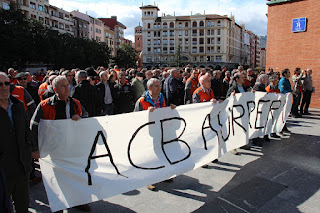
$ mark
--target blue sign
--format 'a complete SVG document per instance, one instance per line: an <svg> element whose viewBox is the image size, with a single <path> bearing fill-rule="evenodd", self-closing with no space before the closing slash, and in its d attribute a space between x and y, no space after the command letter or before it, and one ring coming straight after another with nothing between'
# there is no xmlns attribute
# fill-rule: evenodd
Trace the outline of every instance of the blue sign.
<svg viewBox="0 0 320 213"><path fill-rule="evenodd" d="M296 18L298 19L293 19L292 24L292 32L302 32L306 31L306 29L307 19L305 18Z"/></svg>

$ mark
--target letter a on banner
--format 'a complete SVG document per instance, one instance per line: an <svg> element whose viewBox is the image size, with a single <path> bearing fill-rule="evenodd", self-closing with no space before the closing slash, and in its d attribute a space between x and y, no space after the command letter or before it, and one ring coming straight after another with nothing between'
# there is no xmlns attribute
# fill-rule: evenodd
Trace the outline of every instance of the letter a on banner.
<svg viewBox="0 0 320 213"><path fill-rule="evenodd" d="M117 174L122 176L124 175L121 175L113 160L113 158L109 148L107 144L106 138L105 137L102 131L98 131L98 132L95 138L90 154L88 158L88 163L86 168L85 171L88 175L88 185L92 185L92 180L91 175L89 171L91 164L91 160L103 157L108 157L110 158L110 162L116 170ZM93 156L93 154L96 148L100 134L102 138L102 139L107 151L107 154L95 156Z"/></svg>

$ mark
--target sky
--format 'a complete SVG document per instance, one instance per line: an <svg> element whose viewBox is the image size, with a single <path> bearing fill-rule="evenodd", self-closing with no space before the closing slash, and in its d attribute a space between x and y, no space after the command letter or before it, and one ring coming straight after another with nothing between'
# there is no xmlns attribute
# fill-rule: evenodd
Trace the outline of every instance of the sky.
<svg viewBox="0 0 320 213"><path fill-rule="evenodd" d="M125 34L125 38L134 41L134 28L141 23L141 10L138 8L143 5L157 5L160 10L157 16L162 16L163 12L167 15L174 15L178 16L185 15L195 14L197 13L204 14L234 15L236 22L240 25L244 23L247 29L260 36L263 36L267 34L267 16L266 18L267 9L266 0L161 0L155 1L147 0L143 1L139 0L49 0L50 4L58 7L70 12L73 10L78 10L83 13L86 13L95 18L109 18L112 16L117 16L117 20L126 26Z"/></svg>

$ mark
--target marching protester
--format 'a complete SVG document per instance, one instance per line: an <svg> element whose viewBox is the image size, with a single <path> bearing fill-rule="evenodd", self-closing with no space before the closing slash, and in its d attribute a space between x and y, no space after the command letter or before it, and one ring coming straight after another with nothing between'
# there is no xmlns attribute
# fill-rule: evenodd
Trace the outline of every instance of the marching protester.
<svg viewBox="0 0 320 213"><path fill-rule="evenodd" d="M40 103L40 99L38 95L38 89L29 82L28 81L28 76L30 76L30 73L24 72L20 72L20 73L15 76L15 77L18 81L18 83L17 85L24 87L28 92L34 101L36 106L37 105Z"/></svg>
<svg viewBox="0 0 320 213"><path fill-rule="evenodd" d="M133 100L134 104L141 96L145 91L145 90L144 86L142 82L143 80L143 76L144 76L141 72L137 72L136 75L136 76L133 80L131 84L132 88L132 92Z"/></svg>
<svg viewBox="0 0 320 213"><path fill-rule="evenodd" d="M178 81L179 75L179 73L177 69L174 68L170 70L170 75L166 80L164 86L166 87L166 91L167 105L173 104L177 106L182 105L183 103L184 97L183 99L184 93L184 87L183 83L179 80Z"/></svg>
<svg viewBox="0 0 320 213"><path fill-rule="evenodd" d="M221 72L220 70L217 70L213 71L213 77L211 81L211 89L213 90L214 96L218 99L225 99L225 96L222 95L222 82L220 78L221 76Z"/></svg>
<svg viewBox="0 0 320 213"><path fill-rule="evenodd" d="M152 72L153 71L149 70L145 72L145 80L144 78L143 83L146 91L147 89L148 91L147 84L148 80L152 78Z"/></svg>
<svg viewBox="0 0 320 213"><path fill-rule="evenodd" d="M71 97L75 99L80 101L82 105L86 110L88 112L88 116L90 117L99 116L101 113L102 108L101 104L101 100L99 94L99 93L96 87L90 84L90 83L87 79L88 75L86 71L82 70L81 70L76 73L76 80L78 84L73 89L71 93Z"/></svg>
<svg viewBox="0 0 320 213"><path fill-rule="evenodd" d="M293 93L293 100L291 113L293 117L298 118L302 117L301 113L300 115L298 109L298 108L300 104L302 92L303 90L303 85L302 80L304 80L303 75L303 73L300 68L296 68L294 71L294 75L292 76L293 88L292 95Z"/></svg>
<svg viewBox="0 0 320 213"><path fill-rule="evenodd" d="M290 71L289 69L286 69L282 70L282 77L279 82L278 87L280 91L280 93L287 94L292 92L291 84L289 80L290 76ZM289 131L286 125L287 124L285 124L281 132L282 133L291 133L291 131Z"/></svg>
<svg viewBox="0 0 320 213"><path fill-rule="evenodd" d="M198 85L198 79L199 71L195 69L194 69L191 74L191 75L187 80L185 84L185 90L184 103L187 104L192 103L192 96L195 90L197 89Z"/></svg>
<svg viewBox="0 0 320 213"><path fill-rule="evenodd" d="M148 89L143 96L138 99L135 105L134 112L145 110L150 110L148 111L152 112L157 109L160 108L166 107L166 105L164 97L162 93L161 92L161 87L160 80L159 80L155 78L152 78L148 80L147 85ZM155 191L156 187L153 185L149 185L146 187L150 190ZM176 107L175 105L171 104L170 105L171 109L175 109ZM170 181L171 179L167 180Z"/></svg>
<svg viewBox="0 0 320 213"><path fill-rule="evenodd" d="M31 120L30 125L30 129L31 129L35 139L32 145L33 157L38 158L40 157L38 145L38 127L40 119L51 120L71 119L77 121L81 119L81 117L87 117L88 115L86 111L78 100L70 97L70 93L69 82L65 76L59 76L54 79L52 84L55 92L55 95L41 102L38 106ZM90 206L87 204L74 207L84 211L90 211Z"/></svg>
<svg viewBox="0 0 320 213"><path fill-rule="evenodd" d="M102 115L112 115L114 114L114 110L113 99L112 95L114 87L114 83L108 80L108 74L106 71L102 71L99 75L101 80L96 86L98 90L100 95L100 99L102 104Z"/></svg>
<svg viewBox="0 0 320 213"><path fill-rule="evenodd" d="M131 86L127 81L125 73L121 71L118 75L119 76L118 83L115 84L114 89L114 98L115 114L127 113L132 112L133 108L133 101L132 90Z"/></svg>
<svg viewBox="0 0 320 213"><path fill-rule="evenodd" d="M73 73L71 70L66 70L62 72L62 75L66 77L69 83L70 87L70 94L72 91L73 87L77 86L76 85L76 84Z"/></svg>
<svg viewBox="0 0 320 213"><path fill-rule="evenodd" d="M312 74L312 70L308 68L304 74L303 79L303 96L302 101L300 107L300 114L308 115L310 114L309 111L308 111L311 99L311 96L314 88L313 87L313 81L311 76Z"/></svg>
<svg viewBox="0 0 320 213"><path fill-rule="evenodd" d="M52 83L53 81L57 76L56 75L52 75L48 78L49 80L49 84L45 92L43 93L42 98L44 100L48 98L53 96L55 93L53 89Z"/></svg>
<svg viewBox="0 0 320 213"><path fill-rule="evenodd" d="M29 200L28 188L29 182L29 176L31 169L31 145L33 138L28 126L28 119L25 112L25 107L23 103L10 94L10 84L8 76L4 73L0 71L0 131L2 144L0 142L0 167L3 169L6 182L5 184L9 194L14 202L15 211L18 213L23 213L28 212Z"/></svg>

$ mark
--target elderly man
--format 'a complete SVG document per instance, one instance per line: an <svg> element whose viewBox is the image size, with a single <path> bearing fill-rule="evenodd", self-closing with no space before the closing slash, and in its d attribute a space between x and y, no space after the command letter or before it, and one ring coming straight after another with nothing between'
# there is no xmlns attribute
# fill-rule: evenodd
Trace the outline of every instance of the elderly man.
<svg viewBox="0 0 320 213"><path fill-rule="evenodd" d="M87 117L87 113L81 105L80 101L70 97L70 90L68 81L65 76L59 76L54 79L53 83L53 87L55 92L55 95L41 102L38 106L31 120L30 124L30 128L32 131L35 139L32 148L33 152L32 154L34 158L39 158L40 156L38 149L38 127L40 119L51 120L71 119L77 121L81 119L81 117ZM87 205L83 205L75 207L84 211L90 211L90 207L86 204Z"/></svg>
<svg viewBox="0 0 320 213"><path fill-rule="evenodd" d="M89 118L90 117L98 116L100 115L102 110L101 101L99 94L99 93L96 87L90 84L90 83L87 79L88 75L86 71L82 70L76 73L76 80L79 84L73 88L71 95L74 98L80 101L83 107L87 110Z"/></svg>
<svg viewBox="0 0 320 213"><path fill-rule="evenodd" d="M134 113L135 112L144 110L148 110L151 112L158 108L166 107L166 105L164 97L162 93L161 92L161 87L160 80L159 80L155 78L151 78L147 83L148 89L143 96L139 98L135 105ZM156 187L153 185L148 185L147 188L152 191L156 191ZM176 106L172 104L170 105L171 109L175 109L177 107ZM170 179L166 181L171 181L171 179Z"/></svg>
<svg viewBox="0 0 320 213"><path fill-rule="evenodd" d="M301 113L300 115L298 109L298 108L300 104L302 92L303 92L303 85L302 80L304 80L303 71L302 73L300 68L296 68L294 71L294 76L293 74L292 78L293 86L294 84L292 95L293 93L293 102L292 106L291 113L293 117L298 118L302 117Z"/></svg>
<svg viewBox="0 0 320 213"><path fill-rule="evenodd" d="M184 103L187 104L192 103L192 96L195 90L197 89L198 85L198 79L199 71L195 69L194 69L191 74L191 75L187 80L185 86L185 90Z"/></svg>
<svg viewBox="0 0 320 213"><path fill-rule="evenodd" d="M165 81L166 92L167 104L173 104L177 106L180 105L182 105L184 101L183 99L184 95L184 86L182 82L178 79L180 74L176 68L170 70L170 75Z"/></svg>
<svg viewBox="0 0 320 213"><path fill-rule="evenodd" d="M213 90L211 88L211 75L204 75L199 78L200 87L195 90L193 94L193 103L197 103L206 102L210 101L216 103L217 101L214 96ZM207 168L208 166L209 165L205 165L201 167L203 168ZM217 162L218 160L216 159L211 162ZM223 100L219 100L220 104L222 101Z"/></svg>
<svg viewBox="0 0 320 213"><path fill-rule="evenodd" d="M113 99L112 95L114 88L114 84L110 82L108 78L108 74L106 71L102 71L99 75L101 80L96 86L99 92L101 100L103 112L102 111L102 115L112 115L114 114L114 110Z"/></svg>
<svg viewBox="0 0 320 213"><path fill-rule="evenodd" d="M134 104L133 102L132 89L131 85L128 83L126 77L125 72L123 72L121 71L118 76L119 76L118 82L114 87L114 100L115 110L115 114L127 113L132 112Z"/></svg>
<svg viewBox="0 0 320 213"><path fill-rule="evenodd" d="M29 82L28 81L28 76L30 76L30 73L24 72L22 72L15 76L15 77L18 81L18 85L21 86L26 89L31 96L37 106L40 102L40 99L38 95L38 89Z"/></svg>
<svg viewBox="0 0 320 213"><path fill-rule="evenodd" d="M302 101L300 107L300 114L309 115L310 113L308 112L309 106L311 100L311 96L313 91L313 81L311 75L312 75L312 71L311 69L307 69L304 75L303 85L303 89L304 88Z"/></svg>
<svg viewBox="0 0 320 213"><path fill-rule="evenodd" d="M225 99L225 96L222 95L222 82L220 78L222 73L221 72L220 70L217 70L213 71L213 77L211 81L211 89L213 90L214 96L218 99Z"/></svg>
<svg viewBox="0 0 320 213"><path fill-rule="evenodd" d="M132 88L132 92L133 98L134 103L142 96L145 91L145 90L144 86L142 82L143 78L144 75L140 72L138 72L137 71L136 76L133 80L131 84Z"/></svg>
<svg viewBox="0 0 320 213"><path fill-rule="evenodd" d="M31 151L32 135L28 127L28 120L26 116L24 105L21 101L10 95L10 85L8 76L4 73L0 71L0 133L1 137L0 150L0 166L4 170L7 182L6 182L8 193L13 199L16 212L26 213L28 210L29 199L28 194L29 174L31 170Z"/></svg>
<svg viewBox="0 0 320 213"><path fill-rule="evenodd" d="M266 74L262 74L261 76L260 74L256 81L255 85L253 86L253 90L262 92L266 92L266 89L265 89L268 84L268 75Z"/></svg>

